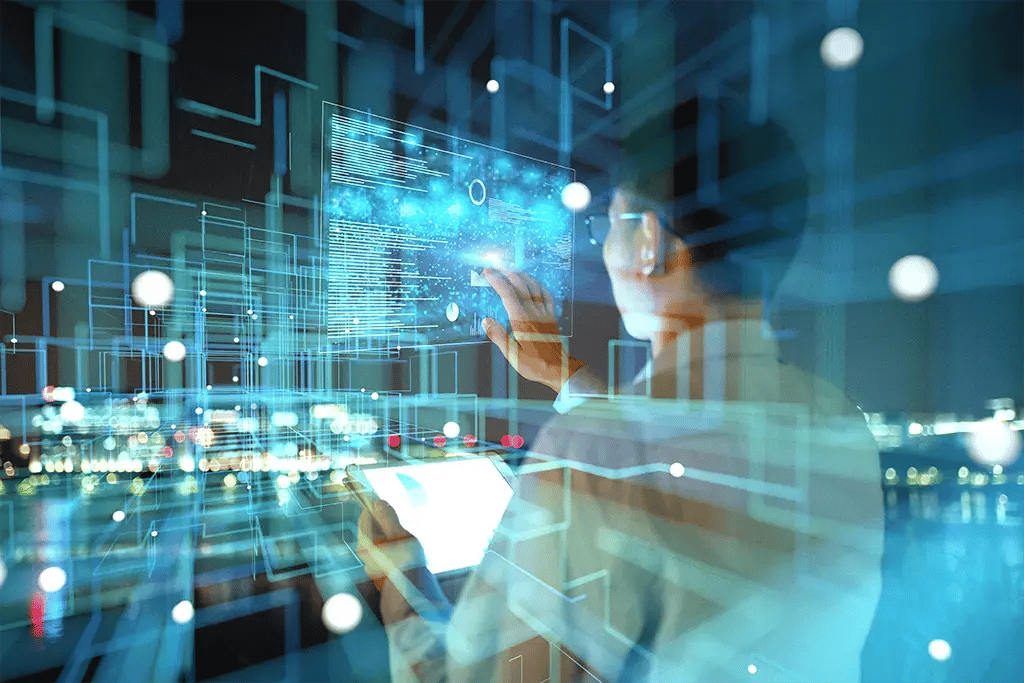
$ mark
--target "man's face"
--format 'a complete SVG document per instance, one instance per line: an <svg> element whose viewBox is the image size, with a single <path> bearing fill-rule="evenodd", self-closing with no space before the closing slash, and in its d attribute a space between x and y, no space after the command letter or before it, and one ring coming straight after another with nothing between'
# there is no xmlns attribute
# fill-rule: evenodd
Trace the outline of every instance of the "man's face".
<svg viewBox="0 0 1024 683"><path fill-rule="evenodd" d="M680 332L688 327L687 320L697 314L700 298L694 284L687 251L681 240L662 229L655 212L642 210L628 192L616 189L609 211L610 230L603 246L603 260L611 281L614 299L628 333L636 339L648 340L657 332Z"/></svg>

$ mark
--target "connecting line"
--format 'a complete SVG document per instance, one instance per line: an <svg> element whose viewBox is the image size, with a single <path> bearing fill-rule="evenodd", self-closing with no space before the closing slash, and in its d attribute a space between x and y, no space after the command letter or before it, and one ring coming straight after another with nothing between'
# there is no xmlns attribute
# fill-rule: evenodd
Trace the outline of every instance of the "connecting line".
<svg viewBox="0 0 1024 683"><path fill-rule="evenodd" d="M210 118L225 118L252 125L261 126L262 120L261 93L262 95L261 74L266 74L312 90L317 90L319 86L272 69L267 68L257 64L254 69L255 93L255 116L251 117L239 114L188 99L180 99L176 102L180 108Z"/></svg>
<svg viewBox="0 0 1024 683"><path fill-rule="evenodd" d="M755 494L766 495L796 502L803 502L805 498L801 490L797 487L752 480L742 477L709 471L693 469L686 467L684 478L725 486ZM567 468L608 479L626 479L653 473L670 473L670 465L666 463L657 463L617 469L593 465L577 461L561 459L553 459L547 462L523 465L518 471L522 475ZM545 457L540 454L532 453L536 457Z"/></svg>
<svg viewBox="0 0 1024 683"><path fill-rule="evenodd" d="M574 598L570 598L525 569L493 550L487 549L486 554L492 554L527 576L531 579L569 604L574 604L579 602L586 598L588 594L583 594Z"/></svg>

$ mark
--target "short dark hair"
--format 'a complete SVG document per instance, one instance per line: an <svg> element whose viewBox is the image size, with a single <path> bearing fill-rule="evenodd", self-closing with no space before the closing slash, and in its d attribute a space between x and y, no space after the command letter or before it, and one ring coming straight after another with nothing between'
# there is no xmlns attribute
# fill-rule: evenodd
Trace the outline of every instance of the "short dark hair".
<svg viewBox="0 0 1024 683"><path fill-rule="evenodd" d="M751 124L745 107L734 97L695 97L647 120L622 138L623 157L615 184L652 207L660 207L665 226L688 246L701 285L712 293L749 298L761 295L771 298L799 248L807 220L808 175L790 135L775 121ZM717 157L704 167L703 149L717 149ZM701 176L717 181L717 190Z"/></svg>

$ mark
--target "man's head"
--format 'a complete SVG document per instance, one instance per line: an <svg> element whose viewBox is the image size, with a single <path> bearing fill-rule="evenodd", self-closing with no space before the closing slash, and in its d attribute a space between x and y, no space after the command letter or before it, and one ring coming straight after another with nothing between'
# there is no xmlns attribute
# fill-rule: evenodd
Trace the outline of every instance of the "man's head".
<svg viewBox="0 0 1024 683"><path fill-rule="evenodd" d="M630 335L645 340L657 331L674 332L711 318L749 315L771 296L798 249L806 220L807 174L790 138L778 124L750 125L743 106L731 99L692 99L680 104L671 112L655 117L623 138L623 158L609 210L609 230L602 249L617 305Z"/></svg>

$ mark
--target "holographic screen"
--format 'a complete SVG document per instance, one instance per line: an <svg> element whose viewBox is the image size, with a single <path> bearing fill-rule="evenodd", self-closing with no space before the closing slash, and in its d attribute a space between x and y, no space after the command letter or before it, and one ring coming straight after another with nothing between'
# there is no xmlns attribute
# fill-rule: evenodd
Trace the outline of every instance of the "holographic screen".
<svg viewBox="0 0 1024 683"><path fill-rule="evenodd" d="M323 108L324 225L328 296L328 337L336 342L378 337L385 344L411 339L422 343L441 344L483 339L481 320L489 316L507 325L507 316L497 294L480 274L485 267L523 271L541 282L553 296L562 335L571 336L573 212L561 205L561 190L574 179L573 169L496 149L485 145L325 102Z"/></svg>

